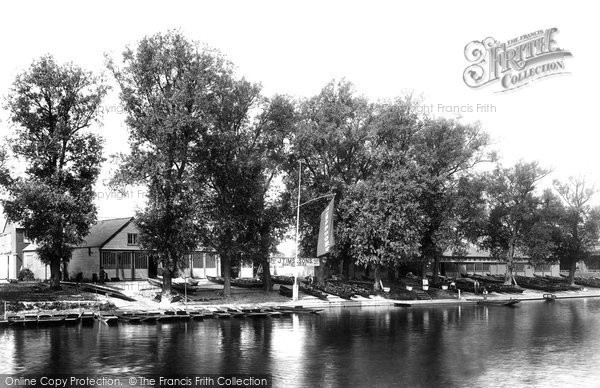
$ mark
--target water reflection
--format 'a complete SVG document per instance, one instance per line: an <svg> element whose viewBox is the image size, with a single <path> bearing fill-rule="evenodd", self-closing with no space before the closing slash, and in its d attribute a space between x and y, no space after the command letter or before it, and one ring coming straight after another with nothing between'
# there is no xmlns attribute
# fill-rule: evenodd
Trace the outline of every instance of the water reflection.
<svg viewBox="0 0 600 388"><path fill-rule="evenodd" d="M599 363L600 300L591 299L550 303L524 302L517 308L477 306L453 306L429 308L343 308L326 311L318 315L303 315L281 318L210 320L199 322L147 325L53 327L33 329L0 329L0 372L33 374L56 373L150 374L231 373L268 373L273 375L275 386L466 386L560 386L564 385L595 386L600 373L595 370Z"/></svg>

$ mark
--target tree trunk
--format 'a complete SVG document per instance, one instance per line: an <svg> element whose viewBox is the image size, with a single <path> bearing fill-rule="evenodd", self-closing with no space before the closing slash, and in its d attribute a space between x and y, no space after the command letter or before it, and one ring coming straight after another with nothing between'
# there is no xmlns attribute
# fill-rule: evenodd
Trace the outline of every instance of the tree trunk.
<svg viewBox="0 0 600 388"><path fill-rule="evenodd" d="M440 266L439 257L436 253L436 255L434 255L434 260L433 271L432 282L435 284L437 284L439 279L439 270Z"/></svg>
<svg viewBox="0 0 600 388"><path fill-rule="evenodd" d="M571 258L569 265L569 275L568 280L570 285L574 286L575 285L574 281L574 277L577 266L577 258Z"/></svg>
<svg viewBox="0 0 600 388"><path fill-rule="evenodd" d="M264 255L262 259L263 277L263 290L266 291L271 291L272 289L272 284L270 271L270 267L269 258L265 256Z"/></svg>
<svg viewBox="0 0 600 388"><path fill-rule="evenodd" d="M63 261L62 266L62 278L61 280L67 281L69 280L68 269L68 263Z"/></svg>
<svg viewBox="0 0 600 388"><path fill-rule="evenodd" d="M172 283L172 273L170 269L164 267L162 277L163 277L162 292L162 298L164 299L168 299L171 297Z"/></svg>
<svg viewBox="0 0 600 388"><path fill-rule="evenodd" d="M346 257L348 256L344 254L342 260L342 275L345 280L349 280L350 278L350 263L351 261L349 257Z"/></svg>
<svg viewBox="0 0 600 388"><path fill-rule="evenodd" d="M223 254L222 253L221 258L223 267L223 273L222 273L224 280L223 294L226 298L231 296L231 257L229 252L227 252Z"/></svg>
<svg viewBox="0 0 600 388"><path fill-rule="evenodd" d="M377 264L375 264L374 267L374 283L373 287L374 291L382 291L381 285L381 281L380 266Z"/></svg>
<svg viewBox="0 0 600 388"><path fill-rule="evenodd" d="M427 274L427 267L428 263L433 262L433 267L432 269L434 281L437 281L438 272L439 268L439 261L436 252L436 248L433 237L433 232L429 231L424 236L421 241L422 245L422 269L421 274L422 278L426 278Z"/></svg>
<svg viewBox="0 0 600 388"><path fill-rule="evenodd" d="M505 280L504 285L513 285L518 285L514 276L513 269L514 254L515 250L514 243L512 242L510 243L509 244L509 248L507 256L507 266L505 276Z"/></svg>
<svg viewBox="0 0 600 388"><path fill-rule="evenodd" d="M428 260L424 260L422 261L421 270L421 276L422 278L426 278L427 276L427 272Z"/></svg>
<svg viewBox="0 0 600 388"><path fill-rule="evenodd" d="M53 258L50 264L50 274L51 272L50 280L50 289L53 290L60 290L61 272L60 273L61 266L61 262L60 258Z"/></svg>

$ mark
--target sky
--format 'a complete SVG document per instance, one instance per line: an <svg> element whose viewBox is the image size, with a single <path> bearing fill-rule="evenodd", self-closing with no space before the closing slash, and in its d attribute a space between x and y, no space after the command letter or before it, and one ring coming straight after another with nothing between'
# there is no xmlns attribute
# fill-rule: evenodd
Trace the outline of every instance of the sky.
<svg viewBox="0 0 600 388"><path fill-rule="evenodd" d="M219 50L236 65L239 74L262 84L265 95L284 94L299 98L315 95L329 80L345 78L354 83L357 93L374 100L391 98L408 93L423 97L422 108L434 116L457 117L457 110L464 122L478 122L490 135L503 163L508 166L520 160L537 161L554 172L541 184L550 185L553 179L582 176L600 189L599 155L596 94L600 89L599 62L593 4L546 1L458 2L432 1L303 1L111 1L93 2L59 1L20 1L0 4L0 97L7 94L14 79L38 57L50 53L60 62L71 61L88 70L106 74L105 53L118 62L125 47L133 47L144 36L177 28L190 39L202 42ZM540 79L516 90L499 93L499 82L480 88L467 87L462 74L470 64L465 57L465 46L472 41L480 41L488 37L505 42L536 31L558 28L554 36L555 46L571 52L572 56L564 58L565 74ZM95 128L105 139L105 155L127 151L127 131L116 85L103 104L103 125ZM111 166L106 164L96 190L100 219L129 216L144 202L143 190L133 187L125 198L110 192L103 184L109 177ZM5 109L0 109L0 136L4 137L11 129Z"/></svg>

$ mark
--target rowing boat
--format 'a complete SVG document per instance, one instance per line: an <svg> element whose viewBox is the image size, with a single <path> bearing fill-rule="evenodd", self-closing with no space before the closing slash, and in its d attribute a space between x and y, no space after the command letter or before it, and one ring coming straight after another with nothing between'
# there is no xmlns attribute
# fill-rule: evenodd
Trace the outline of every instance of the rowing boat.
<svg viewBox="0 0 600 388"><path fill-rule="evenodd" d="M38 325L52 325L65 323L64 322L65 317L61 315L41 314L37 316L37 321Z"/></svg>
<svg viewBox="0 0 600 388"><path fill-rule="evenodd" d="M125 312L121 312L116 314L119 320L125 322L134 324L137 323L141 323L145 315L142 313L127 311Z"/></svg>
<svg viewBox="0 0 600 388"><path fill-rule="evenodd" d="M196 286L184 283L178 283L172 282L171 284L171 288L176 291L182 293L192 293L197 291L200 290L200 286ZM152 278L147 278L149 279L146 279L150 284L156 287L162 288L163 285L162 280L160 280Z"/></svg>
<svg viewBox="0 0 600 388"><path fill-rule="evenodd" d="M118 321L118 317L113 314L104 312L98 312L95 314L95 318L108 326L116 325Z"/></svg>
<svg viewBox="0 0 600 388"><path fill-rule="evenodd" d="M517 299L485 299L483 300L478 300L477 303L479 305L484 305L503 306L513 306L521 302Z"/></svg>
<svg viewBox="0 0 600 388"><path fill-rule="evenodd" d="M10 315L6 317L9 323L9 324L16 325L29 326L37 324L37 316L33 315Z"/></svg>
<svg viewBox="0 0 600 388"><path fill-rule="evenodd" d="M279 289L279 293L284 296L292 298L291 297L293 296L293 292L292 288L281 285Z"/></svg>
<svg viewBox="0 0 600 388"><path fill-rule="evenodd" d="M80 319L82 323L83 324L85 325L89 324L93 324L94 320L94 313L91 311L83 311L80 315Z"/></svg>
<svg viewBox="0 0 600 388"><path fill-rule="evenodd" d="M65 324L78 324L81 318L81 313L67 313L65 316L64 320Z"/></svg>
<svg viewBox="0 0 600 388"><path fill-rule="evenodd" d="M240 287L245 288L262 288L263 284L262 280L251 278L236 278L230 280L232 286ZM207 276L207 279L212 282L223 285L224 283L224 277L219 277Z"/></svg>

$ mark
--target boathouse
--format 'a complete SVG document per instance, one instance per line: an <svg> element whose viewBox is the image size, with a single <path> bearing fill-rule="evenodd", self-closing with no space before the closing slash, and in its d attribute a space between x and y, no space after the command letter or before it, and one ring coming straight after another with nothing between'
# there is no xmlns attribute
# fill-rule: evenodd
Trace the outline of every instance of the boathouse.
<svg viewBox="0 0 600 388"><path fill-rule="evenodd" d="M159 268L149 257L149 252L141 249L139 245L139 230L134 221L134 217L126 217L99 221L91 227L89 234L85 237L84 241L73 249L71 259L68 264L68 274L70 279L76 279L80 273L83 279L92 280L94 275L98 276L102 267L110 280L142 280L157 276ZM184 276L199 277L218 276L220 267L218 257L214 252L207 249L199 249L187 256L190 268L185 271ZM40 262L37 257L35 244L31 244L24 249L24 266L31 269L37 279L47 279L51 276L48 267Z"/></svg>
<svg viewBox="0 0 600 388"><path fill-rule="evenodd" d="M8 280L13 279L17 279L20 270L23 265L23 249L30 243L25 230L20 224L11 222L7 220L0 220L2 228L0 235L0 279L4 279Z"/></svg>
<svg viewBox="0 0 600 388"><path fill-rule="evenodd" d="M455 254L449 251L445 252L440 261L440 273L445 276L456 277L460 274L478 274L482 275L487 274L498 275L502 275L506 273L506 263L491 256L489 252L470 246L464 254ZM527 256L517 253L514 259L515 275L526 276L531 277L535 275L546 276L544 275L556 276L560 276L560 268L558 263L533 265Z"/></svg>

